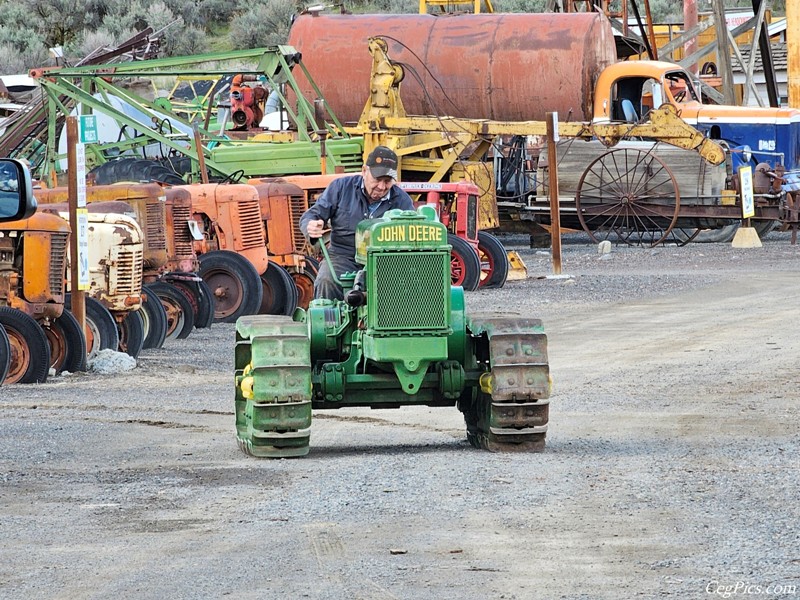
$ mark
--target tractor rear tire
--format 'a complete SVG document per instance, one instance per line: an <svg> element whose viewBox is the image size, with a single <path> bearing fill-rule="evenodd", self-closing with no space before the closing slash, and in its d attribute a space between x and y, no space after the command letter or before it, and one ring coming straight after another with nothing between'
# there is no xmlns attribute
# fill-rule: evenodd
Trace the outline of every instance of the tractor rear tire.
<svg viewBox="0 0 800 600"><path fill-rule="evenodd" d="M304 272L300 272L294 271L290 273L298 293L297 305L304 309L308 308L310 301L314 299L314 286L315 276L307 267Z"/></svg>
<svg viewBox="0 0 800 600"><path fill-rule="evenodd" d="M502 288L506 282L510 266L506 251L499 239L493 235L481 230L478 234L478 249L481 265L481 276L480 287L485 288Z"/></svg>
<svg viewBox="0 0 800 600"><path fill-rule="evenodd" d="M5 383L45 383L50 367L50 350L47 338L44 331L34 319L20 310L9 307L0 307L0 326L4 327L10 346L10 364Z"/></svg>
<svg viewBox="0 0 800 600"><path fill-rule="evenodd" d="M129 311L125 318L117 326L120 340L119 345L119 351L126 353L134 359L138 357L143 347L145 335L144 320L141 314L141 309L133 311Z"/></svg>
<svg viewBox="0 0 800 600"><path fill-rule="evenodd" d="M100 351L106 349L117 351L119 346L119 336L115 319L107 308L97 300L88 296L85 298L86 312L85 334L87 351L87 362L95 358ZM71 292L65 295L65 307L71 311Z"/></svg>
<svg viewBox="0 0 800 600"><path fill-rule="evenodd" d="M65 308L61 316L52 321L51 327L43 327L50 347L51 365L57 375L65 371L70 373L82 371L86 371L87 367L86 362L86 339L75 316Z"/></svg>
<svg viewBox="0 0 800 600"><path fill-rule="evenodd" d="M752 225L755 229L761 241L780 223L776 220L768 220L766 221L753 221Z"/></svg>
<svg viewBox="0 0 800 600"><path fill-rule="evenodd" d="M267 270L261 276L263 295L259 314L267 314L291 316L297 307L298 303L298 289L291 275L280 265L270 261Z"/></svg>
<svg viewBox="0 0 800 600"><path fill-rule="evenodd" d="M240 255L232 251L220 250L201 255L199 274L209 287L214 299L214 319L221 322L234 323L242 316L257 314L262 304L263 293L261 280L253 264Z"/></svg>
<svg viewBox="0 0 800 600"><path fill-rule="evenodd" d="M481 269L481 262L477 252L467 241L455 235L448 233L448 244L452 246L451 255L451 275L452 285L456 286L460 286L466 291L473 291L477 289L480 283Z"/></svg>
<svg viewBox="0 0 800 600"><path fill-rule="evenodd" d="M167 314L167 339L185 339L191 332L194 326L194 312L191 304L184 293L172 285L163 281L156 281L147 285L159 298Z"/></svg>
<svg viewBox="0 0 800 600"><path fill-rule="evenodd" d="M0 385L2 385L8 373L10 367L11 353L11 349L9 339L4 327L0 324Z"/></svg>
<svg viewBox="0 0 800 600"><path fill-rule="evenodd" d="M147 159L128 157L107 162L91 170L88 174L94 176L95 185L108 185L123 182L155 182L173 185L182 185L186 183L178 174L156 161Z"/></svg>
<svg viewBox="0 0 800 600"><path fill-rule="evenodd" d="M145 336L142 349L161 348L166 340L167 330L167 316L166 311L157 294L147 286L142 286L142 292L145 297L141 310L145 329Z"/></svg>
<svg viewBox="0 0 800 600"><path fill-rule="evenodd" d="M178 279L168 279L169 283L184 293L192 306L195 319L194 328L208 328L213 324L214 318L214 309L213 296L211 290L206 282L202 279L198 282L191 282Z"/></svg>

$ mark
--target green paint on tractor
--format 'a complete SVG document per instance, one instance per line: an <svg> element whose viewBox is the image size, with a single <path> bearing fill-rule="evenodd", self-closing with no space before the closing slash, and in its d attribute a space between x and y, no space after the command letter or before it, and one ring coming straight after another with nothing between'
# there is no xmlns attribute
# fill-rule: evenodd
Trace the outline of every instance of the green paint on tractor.
<svg viewBox="0 0 800 600"><path fill-rule="evenodd" d="M473 446L494 451L541 451L545 445L551 385L547 355L547 340L540 320L509 314L470 315L466 311L463 289L450 285L450 250L446 229L428 207L413 211L390 211L383 218L361 222L356 231L357 261L364 269L342 276L345 301L313 300L306 312L298 308L293 317L254 315L240 318L237 324L235 362L237 439L243 452L261 457L303 456L309 451L312 410L351 407L394 408L405 405L455 406L464 414L468 439Z"/></svg>

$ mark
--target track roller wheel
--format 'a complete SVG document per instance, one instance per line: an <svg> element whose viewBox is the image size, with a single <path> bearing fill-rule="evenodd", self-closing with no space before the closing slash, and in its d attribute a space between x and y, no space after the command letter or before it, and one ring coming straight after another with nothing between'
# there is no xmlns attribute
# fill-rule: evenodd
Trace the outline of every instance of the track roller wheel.
<svg viewBox="0 0 800 600"><path fill-rule="evenodd" d="M451 255L451 275L452 285L456 286L460 286L466 291L473 291L477 289L480 283L481 271L481 261L478 254L472 246L462 238L448 233L448 244L452 246Z"/></svg>
<svg viewBox="0 0 800 600"><path fill-rule="evenodd" d="M468 442L475 447L495 452L540 452L544 450L549 413L549 398L551 386L547 356L547 341L540 321L516 315L496 315L488 316L474 315L467 318L467 328L473 343L474 367L484 370L479 385L465 391L458 403L466 421Z"/></svg>
<svg viewBox="0 0 800 600"><path fill-rule="evenodd" d="M309 452L311 417L311 385L310 343L305 322L296 322L286 316L257 315L240 318L236 324L235 366L235 408L238 445L243 452L251 456L277 458L304 456Z"/></svg>
<svg viewBox="0 0 800 600"><path fill-rule="evenodd" d="M47 378L50 366L50 351L48 341L44 331L34 319L22 311L9 307L0 307L0 324L6 332L10 348L10 362L8 372L5 379L5 383L44 383Z"/></svg>

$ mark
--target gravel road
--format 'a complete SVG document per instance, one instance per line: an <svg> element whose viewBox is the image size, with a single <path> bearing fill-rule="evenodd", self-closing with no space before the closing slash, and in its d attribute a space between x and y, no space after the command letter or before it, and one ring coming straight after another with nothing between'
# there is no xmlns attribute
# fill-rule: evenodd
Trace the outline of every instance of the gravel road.
<svg viewBox="0 0 800 600"><path fill-rule="evenodd" d="M606 598L800 597L800 471L798 457L800 330L796 313L800 289L800 246L790 246L787 234L771 233L761 249L736 250L725 244L648 249L616 247L604 257L579 234L564 239L564 278L552 278L548 253L527 248L527 237L504 237L506 247L519 251L529 268L529 279L466 295L468 310L514 310L544 319L554 383L547 450L542 454L490 454L468 447L461 415L455 408L315 411L310 455L304 459L258 460L241 455L234 440L232 379L234 325L216 325L142 354L135 369L111 375L92 373L61 376L41 385L0 387L0 598L308 598L324 600Z"/></svg>

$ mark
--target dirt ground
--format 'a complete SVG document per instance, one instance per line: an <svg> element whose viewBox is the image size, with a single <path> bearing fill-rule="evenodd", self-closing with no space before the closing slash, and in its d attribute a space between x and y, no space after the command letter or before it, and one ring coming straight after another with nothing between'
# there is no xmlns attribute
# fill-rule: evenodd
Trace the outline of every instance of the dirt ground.
<svg viewBox="0 0 800 600"><path fill-rule="evenodd" d="M564 279L538 278L549 270L548 257L516 241L531 274L527 280L467 295L468 309L511 309L544 318L554 387L547 450L542 454L491 454L472 449L466 442L462 417L456 409L408 408L391 411L315 411L310 455L302 459L258 460L241 455L234 440L232 377L233 325L216 325L142 354L136 369L115 375L75 374L37 386L0 387L0 595L4 598L195 598L434 599L797 596L800 585L800 472L798 454L800 358L800 251L781 236L757 250L734 250L725 245L649 250L616 248L605 260L587 243L565 244Z"/></svg>

